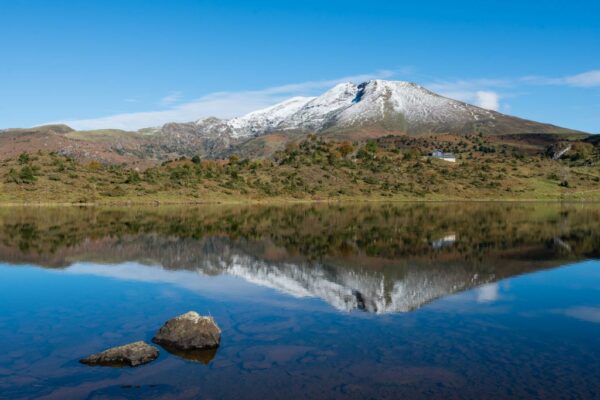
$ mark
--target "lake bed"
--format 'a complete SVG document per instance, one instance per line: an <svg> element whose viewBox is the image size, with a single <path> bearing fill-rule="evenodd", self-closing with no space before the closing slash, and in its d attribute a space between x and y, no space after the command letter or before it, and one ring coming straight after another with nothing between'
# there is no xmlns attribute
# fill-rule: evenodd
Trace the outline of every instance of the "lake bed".
<svg viewBox="0 0 600 400"><path fill-rule="evenodd" d="M595 398L600 391L600 206L550 204L457 204L347 205L320 205L182 208L0 208L0 358L0 398L251 398L421 398L468 399L491 398ZM211 360L191 361L161 349L157 361L135 368L86 367L78 359L113 346L150 339L166 320L190 310L214 317L222 330L222 342Z"/></svg>

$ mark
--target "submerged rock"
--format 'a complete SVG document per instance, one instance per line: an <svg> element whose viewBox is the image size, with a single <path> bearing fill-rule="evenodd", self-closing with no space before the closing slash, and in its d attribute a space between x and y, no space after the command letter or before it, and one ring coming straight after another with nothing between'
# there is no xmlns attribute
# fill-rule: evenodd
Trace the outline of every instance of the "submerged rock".
<svg viewBox="0 0 600 400"><path fill-rule="evenodd" d="M217 348L220 343L221 331L212 317L201 316L193 310L187 313L174 318L166 322L160 329L152 340L153 342L161 345L168 351L180 355L182 352L204 350Z"/></svg>
<svg viewBox="0 0 600 400"><path fill-rule="evenodd" d="M184 359L190 361L202 364L207 365L213 360L216 355L218 348L212 348L201 350L181 350L172 347L168 345L163 344L162 346L165 350L174 355Z"/></svg>
<svg viewBox="0 0 600 400"><path fill-rule="evenodd" d="M149 345L142 341L132 343L108 349L100 353L94 354L80 360L81 363L92 366L133 367L148 363L157 358L159 354L159 350L154 347Z"/></svg>

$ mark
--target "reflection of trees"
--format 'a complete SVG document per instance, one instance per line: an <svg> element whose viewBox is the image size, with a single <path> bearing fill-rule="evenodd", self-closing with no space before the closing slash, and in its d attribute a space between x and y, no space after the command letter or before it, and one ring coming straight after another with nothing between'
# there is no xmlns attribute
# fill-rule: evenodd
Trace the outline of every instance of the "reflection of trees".
<svg viewBox="0 0 600 400"><path fill-rule="evenodd" d="M0 209L0 260L16 263L29 262L44 266L57 267L67 266L78 260L112 263L128 261L157 264L169 270L193 270L209 275L230 274L295 295L308 295L322 298L337 308L346 310L361 309L376 313L410 311L438 298L483 284L521 274L558 266L565 262L600 255L599 208L525 204L407 204L397 205L382 204L378 205L305 205L274 207L134 208L70 208Z"/></svg>
<svg viewBox="0 0 600 400"><path fill-rule="evenodd" d="M49 255L91 240L114 239L143 234L150 234L175 238L201 239L214 236L225 236L232 240L255 241L266 241L286 250L288 256L300 256L308 260L320 260L324 258L360 256L393 259L410 257L453 258L476 261L493 252L507 252L512 249L545 246L549 248L557 247L557 239L567 245L555 250L564 256L593 257L600 255L600 231L597 227L600 216L600 207L561 207L557 205L509 204L466 204L432 205L416 204L384 205L319 205L226 207L208 206L200 208L119 208L112 209L76 208L0 209L0 240L6 251L18 251L25 254ZM431 243L449 234L455 235L457 239L452 245L434 248Z"/></svg>
<svg viewBox="0 0 600 400"><path fill-rule="evenodd" d="M18 248L23 252L27 252L31 250L39 251L40 249L35 247L42 243L39 231L35 223L24 223L22 224L7 225L6 228L7 237L9 238L16 239ZM6 239L2 239L5 244L10 245L12 242Z"/></svg>

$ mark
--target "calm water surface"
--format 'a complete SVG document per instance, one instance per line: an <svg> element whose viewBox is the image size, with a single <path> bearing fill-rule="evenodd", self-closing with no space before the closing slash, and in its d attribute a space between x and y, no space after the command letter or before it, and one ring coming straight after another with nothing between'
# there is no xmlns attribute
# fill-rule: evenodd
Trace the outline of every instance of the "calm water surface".
<svg viewBox="0 0 600 400"><path fill-rule="evenodd" d="M524 204L408 205L109 209L79 208L0 209L0 399L42 398L47 399L231 398L248 399L281 398L415 398L470 399L493 398L594 399L600 396L600 206ZM107 348L143 339L148 341L166 320L190 310L212 315L224 331L218 352L202 362L188 360L162 350L158 360L140 367L123 369L83 366L77 359Z"/></svg>

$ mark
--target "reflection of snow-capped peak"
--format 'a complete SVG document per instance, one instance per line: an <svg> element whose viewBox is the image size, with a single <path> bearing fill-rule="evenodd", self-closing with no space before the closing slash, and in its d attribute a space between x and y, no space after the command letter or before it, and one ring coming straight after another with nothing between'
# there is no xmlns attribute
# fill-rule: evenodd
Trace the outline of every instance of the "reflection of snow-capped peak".
<svg viewBox="0 0 600 400"><path fill-rule="evenodd" d="M390 267L383 269L363 267L350 267L343 264L302 261L270 261L256 256L252 245L238 243L222 237L214 237L204 240L201 246L193 240L160 240L151 236L139 250L145 263L152 264L143 271L123 266L101 268L97 265L80 268L80 272L97 270L103 274L129 279L171 282L186 287L207 281L206 276L229 275L241 278L245 281L297 297L311 297L320 298L337 309L344 311L361 310L373 313L409 312L439 298L500 279L503 275L489 266L481 271L465 264L423 262L419 264L401 264L394 268ZM170 271L163 274L156 271L159 265ZM201 277L191 271L196 271L205 277ZM151 269L151 273L145 275L146 270ZM486 299L492 296L488 292Z"/></svg>
<svg viewBox="0 0 600 400"><path fill-rule="evenodd" d="M277 290L296 297L318 297L340 310L349 311L357 309L375 313L406 312L414 310L435 299L487 282L484 277L474 276L462 270L454 270L455 274L446 269L436 270L412 270L403 275L401 279L390 282L392 286L386 286L386 276L378 272L368 272L360 273L353 270L340 268L335 271L320 264L271 263L243 255L234 255L225 260L219 260L219 268L225 273L240 277L250 282Z"/></svg>
<svg viewBox="0 0 600 400"><path fill-rule="evenodd" d="M221 264L226 273L240 277L250 282L274 289L296 297L320 297L338 309L349 311L357 307L356 299L351 290L325 277L323 270L319 269L310 270L294 264L287 263L277 266L245 256L235 256L227 263Z"/></svg>

